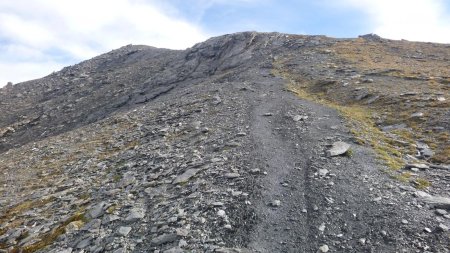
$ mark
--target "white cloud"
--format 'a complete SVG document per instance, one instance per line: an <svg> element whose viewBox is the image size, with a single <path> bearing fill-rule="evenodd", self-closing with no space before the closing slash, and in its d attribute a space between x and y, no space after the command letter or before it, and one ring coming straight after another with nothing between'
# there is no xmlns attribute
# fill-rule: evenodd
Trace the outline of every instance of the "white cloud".
<svg viewBox="0 0 450 253"><path fill-rule="evenodd" d="M18 82L46 75L62 67L97 55L104 52L129 44L141 44L174 49L184 49L209 37L200 28L184 20L170 16L160 11L151 1L137 0L37 0L31 1L1 0L0 5L0 48L2 52L0 56L0 87L8 81Z"/></svg>
<svg viewBox="0 0 450 253"><path fill-rule="evenodd" d="M42 77L50 74L54 70L58 70L65 66L61 63L53 62L46 62L32 63L26 62L16 63L0 62L0 86L4 86L8 82L14 80L11 78L16 78L17 80L26 81ZM8 70L7 74L4 70Z"/></svg>
<svg viewBox="0 0 450 253"><path fill-rule="evenodd" d="M373 32L383 37L394 39L404 39L416 41L424 41L446 43L450 43L450 16L443 0L345 0L338 3L348 5L357 8L366 13L371 21Z"/></svg>

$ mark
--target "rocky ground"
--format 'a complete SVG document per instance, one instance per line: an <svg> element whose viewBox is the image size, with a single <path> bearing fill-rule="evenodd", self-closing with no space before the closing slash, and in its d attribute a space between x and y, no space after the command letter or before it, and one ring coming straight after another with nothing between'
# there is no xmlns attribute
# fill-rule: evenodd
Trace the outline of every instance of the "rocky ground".
<svg viewBox="0 0 450 253"><path fill-rule="evenodd" d="M433 59L444 65L433 73L437 76L429 94L415 93L417 97L429 96L438 106L429 107L422 101L409 98L411 107L422 108L436 129L427 128L427 121L404 121L403 129L420 133L419 138L401 139L400 133L387 131L393 108L371 126L382 134L403 143L402 154L394 159L401 168L393 168L380 155L381 145L370 145L374 138L355 127L356 119L348 116L340 106L350 104L358 106L358 110L387 108L385 94L403 93L390 87L384 78L398 78L404 86L409 80L396 76L373 77L350 61L347 43L391 45L411 43L387 41L372 35L352 40L333 39L320 36L297 36L272 33L241 33L214 38L185 51L172 51L140 46L127 46L40 79L0 89L0 170L4 176L0 178L0 252L313 252L450 252L450 200L449 189L450 171L445 159L431 159L448 146L448 121L448 62L450 51L449 45L417 44L439 54ZM371 93L360 99L355 94L368 87L362 85L372 85ZM420 83L421 90L430 79ZM421 82L413 78L409 84ZM366 101L378 96L371 104ZM411 122L419 122L412 129ZM321 103L324 96L331 98Z"/></svg>

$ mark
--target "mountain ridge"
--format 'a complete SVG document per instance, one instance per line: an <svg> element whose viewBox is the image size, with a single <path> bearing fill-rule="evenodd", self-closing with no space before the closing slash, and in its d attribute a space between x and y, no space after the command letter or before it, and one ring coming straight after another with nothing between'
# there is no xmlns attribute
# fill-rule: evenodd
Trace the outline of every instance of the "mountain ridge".
<svg viewBox="0 0 450 253"><path fill-rule="evenodd" d="M0 170L4 176L0 181L0 251L9 252L328 252L449 252L449 209L448 181L450 177L446 152L450 118L448 99L450 45L386 40L374 35L351 39L272 33L243 32L211 38L186 50L171 50L129 45L56 72L43 78L0 89ZM350 143L350 149L341 156L326 156L332 145L340 142Z"/></svg>

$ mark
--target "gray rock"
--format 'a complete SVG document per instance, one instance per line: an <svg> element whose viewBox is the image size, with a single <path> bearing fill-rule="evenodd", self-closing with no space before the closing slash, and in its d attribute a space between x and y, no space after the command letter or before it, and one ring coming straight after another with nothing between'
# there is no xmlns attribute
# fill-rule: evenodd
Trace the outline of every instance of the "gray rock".
<svg viewBox="0 0 450 253"><path fill-rule="evenodd" d="M414 187L407 185L400 185L399 187L401 190L408 191L412 192L416 190Z"/></svg>
<svg viewBox="0 0 450 253"><path fill-rule="evenodd" d="M325 223L322 223L318 228L319 231L324 232L326 227Z"/></svg>
<svg viewBox="0 0 450 253"><path fill-rule="evenodd" d="M119 248L113 251L113 253L126 253L127 252L125 248L121 247L122 248Z"/></svg>
<svg viewBox="0 0 450 253"><path fill-rule="evenodd" d="M449 227L441 223L440 223L437 228L437 230L443 232L447 232L449 231Z"/></svg>
<svg viewBox="0 0 450 253"><path fill-rule="evenodd" d="M240 177L240 174L238 173L226 173L224 176L229 179L232 179Z"/></svg>
<svg viewBox="0 0 450 253"><path fill-rule="evenodd" d="M427 157L431 157L435 154L434 153L430 148L424 148L426 149L422 149L420 152L422 156Z"/></svg>
<svg viewBox="0 0 450 253"><path fill-rule="evenodd" d="M382 197L380 196L378 197L373 198L374 203L375 202L378 202L382 200Z"/></svg>
<svg viewBox="0 0 450 253"><path fill-rule="evenodd" d="M429 166L425 164L413 163L414 164L409 164L405 165L405 168L408 169L416 168L421 170L425 170L430 168Z"/></svg>
<svg viewBox="0 0 450 253"><path fill-rule="evenodd" d="M102 220L102 224L107 224L114 221L119 220L120 220L120 217L116 215L105 215L103 219Z"/></svg>
<svg viewBox="0 0 450 253"><path fill-rule="evenodd" d="M131 227L121 226L120 228L119 226L118 234L123 236L127 236L131 230L132 229Z"/></svg>
<svg viewBox="0 0 450 253"><path fill-rule="evenodd" d="M120 185L121 187L125 187L129 185L134 184L136 181L136 179L133 172L129 171L124 174L122 180L120 181Z"/></svg>
<svg viewBox="0 0 450 253"><path fill-rule="evenodd" d="M222 253L254 253L254 251L251 251L247 249L233 248L217 248L213 251L215 252Z"/></svg>
<svg viewBox="0 0 450 253"><path fill-rule="evenodd" d="M327 152L327 156L331 156L330 157L334 156L338 156L344 154L349 150L350 146L350 144L340 141L333 143L332 147Z"/></svg>
<svg viewBox="0 0 450 253"><path fill-rule="evenodd" d="M146 210L142 208L134 208L132 209L131 209L128 215L125 220L128 221L133 221L141 219L145 217L145 214Z"/></svg>
<svg viewBox="0 0 450 253"><path fill-rule="evenodd" d="M437 209L435 210L436 214L443 216L448 214L449 213L445 210L441 209Z"/></svg>
<svg viewBox="0 0 450 253"><path fill-rule="evenodd" d="M101 220L99 219L91 219L82 229L82 230L87 231L93 232L97 231L100 227L101 225Z"/></svg>
<svg viewBox="0 0 450 253"><path fill-rule="evenodd" d="M421 112L417 112L412 114L411 113L410 118L419 118L424 116L425 115Z"/></svg>
<svg viewBox="0 0 450 253"><path fill-rule="evenodd" d="M152 239L151 242L152 245L157 246L167 243L175 241L180 237L175 233L170 233L172 234L164 234L159 236Z"/></svg>
<svg viewBox="0 0 450 253"><path fill-rule="evenodd" d="M241 144L235 141L231 141L227 143L227 146L232 147L240 147L241 145Z"/></svg>
<svg viewBox="0 0 450 253"><path fill-rule="evenodd" d="M212 158L211 161L213 163L221 162L222 160L222 158L214 157L216 158Z"/></svg>
<svg viewBox="0 0 450 253"><path fill-rule="evenodd" d="M427 157L431 157L435 154L434 153L426 143L421 142L417 142L416 144L417 148L422 156Z"/></svg>
<svg viewBox="0 0 450 253"><path fill-rule="evenodd" d="M93 219L97 218L103 215L104 211L105 202L101 202L97 204L90 208L88 212L88 216Z"/></svg>
<svg viewBox="0 0 450 253"><path fill-rule="evenodd" d="M78 244L77 242L76 248L80 249L84 249L88 247L91 243L92 239L91 238L87 238L83 240L81 240Z"/></svg>
<svg viewBox="0 0 450 253"><path fill-rule="evenodd" d="M184 252L181 248L177 246L178 247L176 247L163 251L163 253L182 253Z"/></svg>
<svg viewBox="0 0 450 253"><path fill-rule="evenodd" d="M281 201L279 200L274 200L268 204L271 206L274 207L279 207L281 205Z"/></svg>
<svg viewBox="0 0 450 253"><path fill-rule="evenodd" d="M327 169L319 169L318 174L319 172L319 176L323 177L327 175L329 172Z"/></svg>
<svg viewBox="0 0 450 253"><path fill-rule="evenodd" d="M178 246L184 248L182 247L186 247L188 244L186 240L182 239L179 241L179 242Z"/></svg>
<svg viewBox="0 0 450 253"><path fill-rule="evenodd" d="M294 121L299 122L297 121L302 121L308 119L308 116L300 115L295 115L293 118Z"/></svg>
<svg viewBox="0 0 450 253"><path fill-rule="evenodd" d="M169 223L174 223L178 221L178 217L174 216L172 217L171 217L166 221Z"/></svg>
<svg viewBox="0 0 450 253"><path fill-rule="evenodd" d="M319 247L319 251L323 253L325 253L329 251L329 249L328 245L323 245Z"/></svg>
<svg viewBox="0 0 450 253"><path fill-rule="evenodd" d="M439 196L432 196L429 194L422 191L419 191L415 192L415 194L418 198L427 203L434 206L435 207L441 209L450 210L450 198Z"/></svg>
<svg viewBox="0 0 450 253"><path fill-rule="evenodd" d="M253 174L258 174L262 171L260 169L256 168L255 169L251 169L250 172Z"/></svg>
<svg viewBox="0 0 450 253"><path fill-rule="evenodd" d="M217 105L221 103L222 102L222 98L221 100L220 96L216 95L213 97L213 102L212 103L213 105Z"/></svg>
<svg viewBox="0 0 450 253"><path fill-rule="evenodd" d="M226 216L226 212L223 210L219 210L217 213L218 216L221 217L225 217Z"/></svg>
<svg viewBox="0 0 450 253"><path fill-rule="evenodd" d="M389 125L381 127L381 130L385 132L398 129L403 129L407 127L408 126L404 123L399 123L401 124Z"/></svg>
<svg viewBox="0 0 450 253"><path fill-rule="evenodd" d="M429 194L425 192L421 191L417 191L413 193L415 194L414 195L419 198L423 199L427 198L431 198L432 196Z"/></svg>
<svg viewBox="0 0 450 253"><path fill-rule="evenodd" d="M184 228L177 228L176 231L177 235L184 237L185 237L189 234L189 230Z"/></svg>
<svg viewBox="0 0 450 253"><path fill-rule="evenodd" d="M65 228L66 233L68 233L69 234L79 230L83 224L81 221L72 221L74 222L69 223Z"/></svg>
<svg viewBox="0 0 450 253"><path fill-rule="evenodd" d="M172 184L177 184L184 183L188 182L190 178L196 175L200 169L189 169L182 174L175 178Z"/></svg>

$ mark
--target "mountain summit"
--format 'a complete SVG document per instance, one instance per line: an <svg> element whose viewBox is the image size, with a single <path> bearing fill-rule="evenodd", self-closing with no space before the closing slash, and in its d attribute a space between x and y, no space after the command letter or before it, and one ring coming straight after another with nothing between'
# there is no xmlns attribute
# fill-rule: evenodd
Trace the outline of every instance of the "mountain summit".
<svg viewBox="0 0 450 253"><path fill-rule="evenodd" d="M43 78L0 88L0 203L0 252L340 252L449 252L450 200L449 190L450 170L450 71L450 45L388 40L373 34L347 39L274 33L243 32L212 38L185 50L172 50L143 46L129 45L61 70Z"/></svg>

